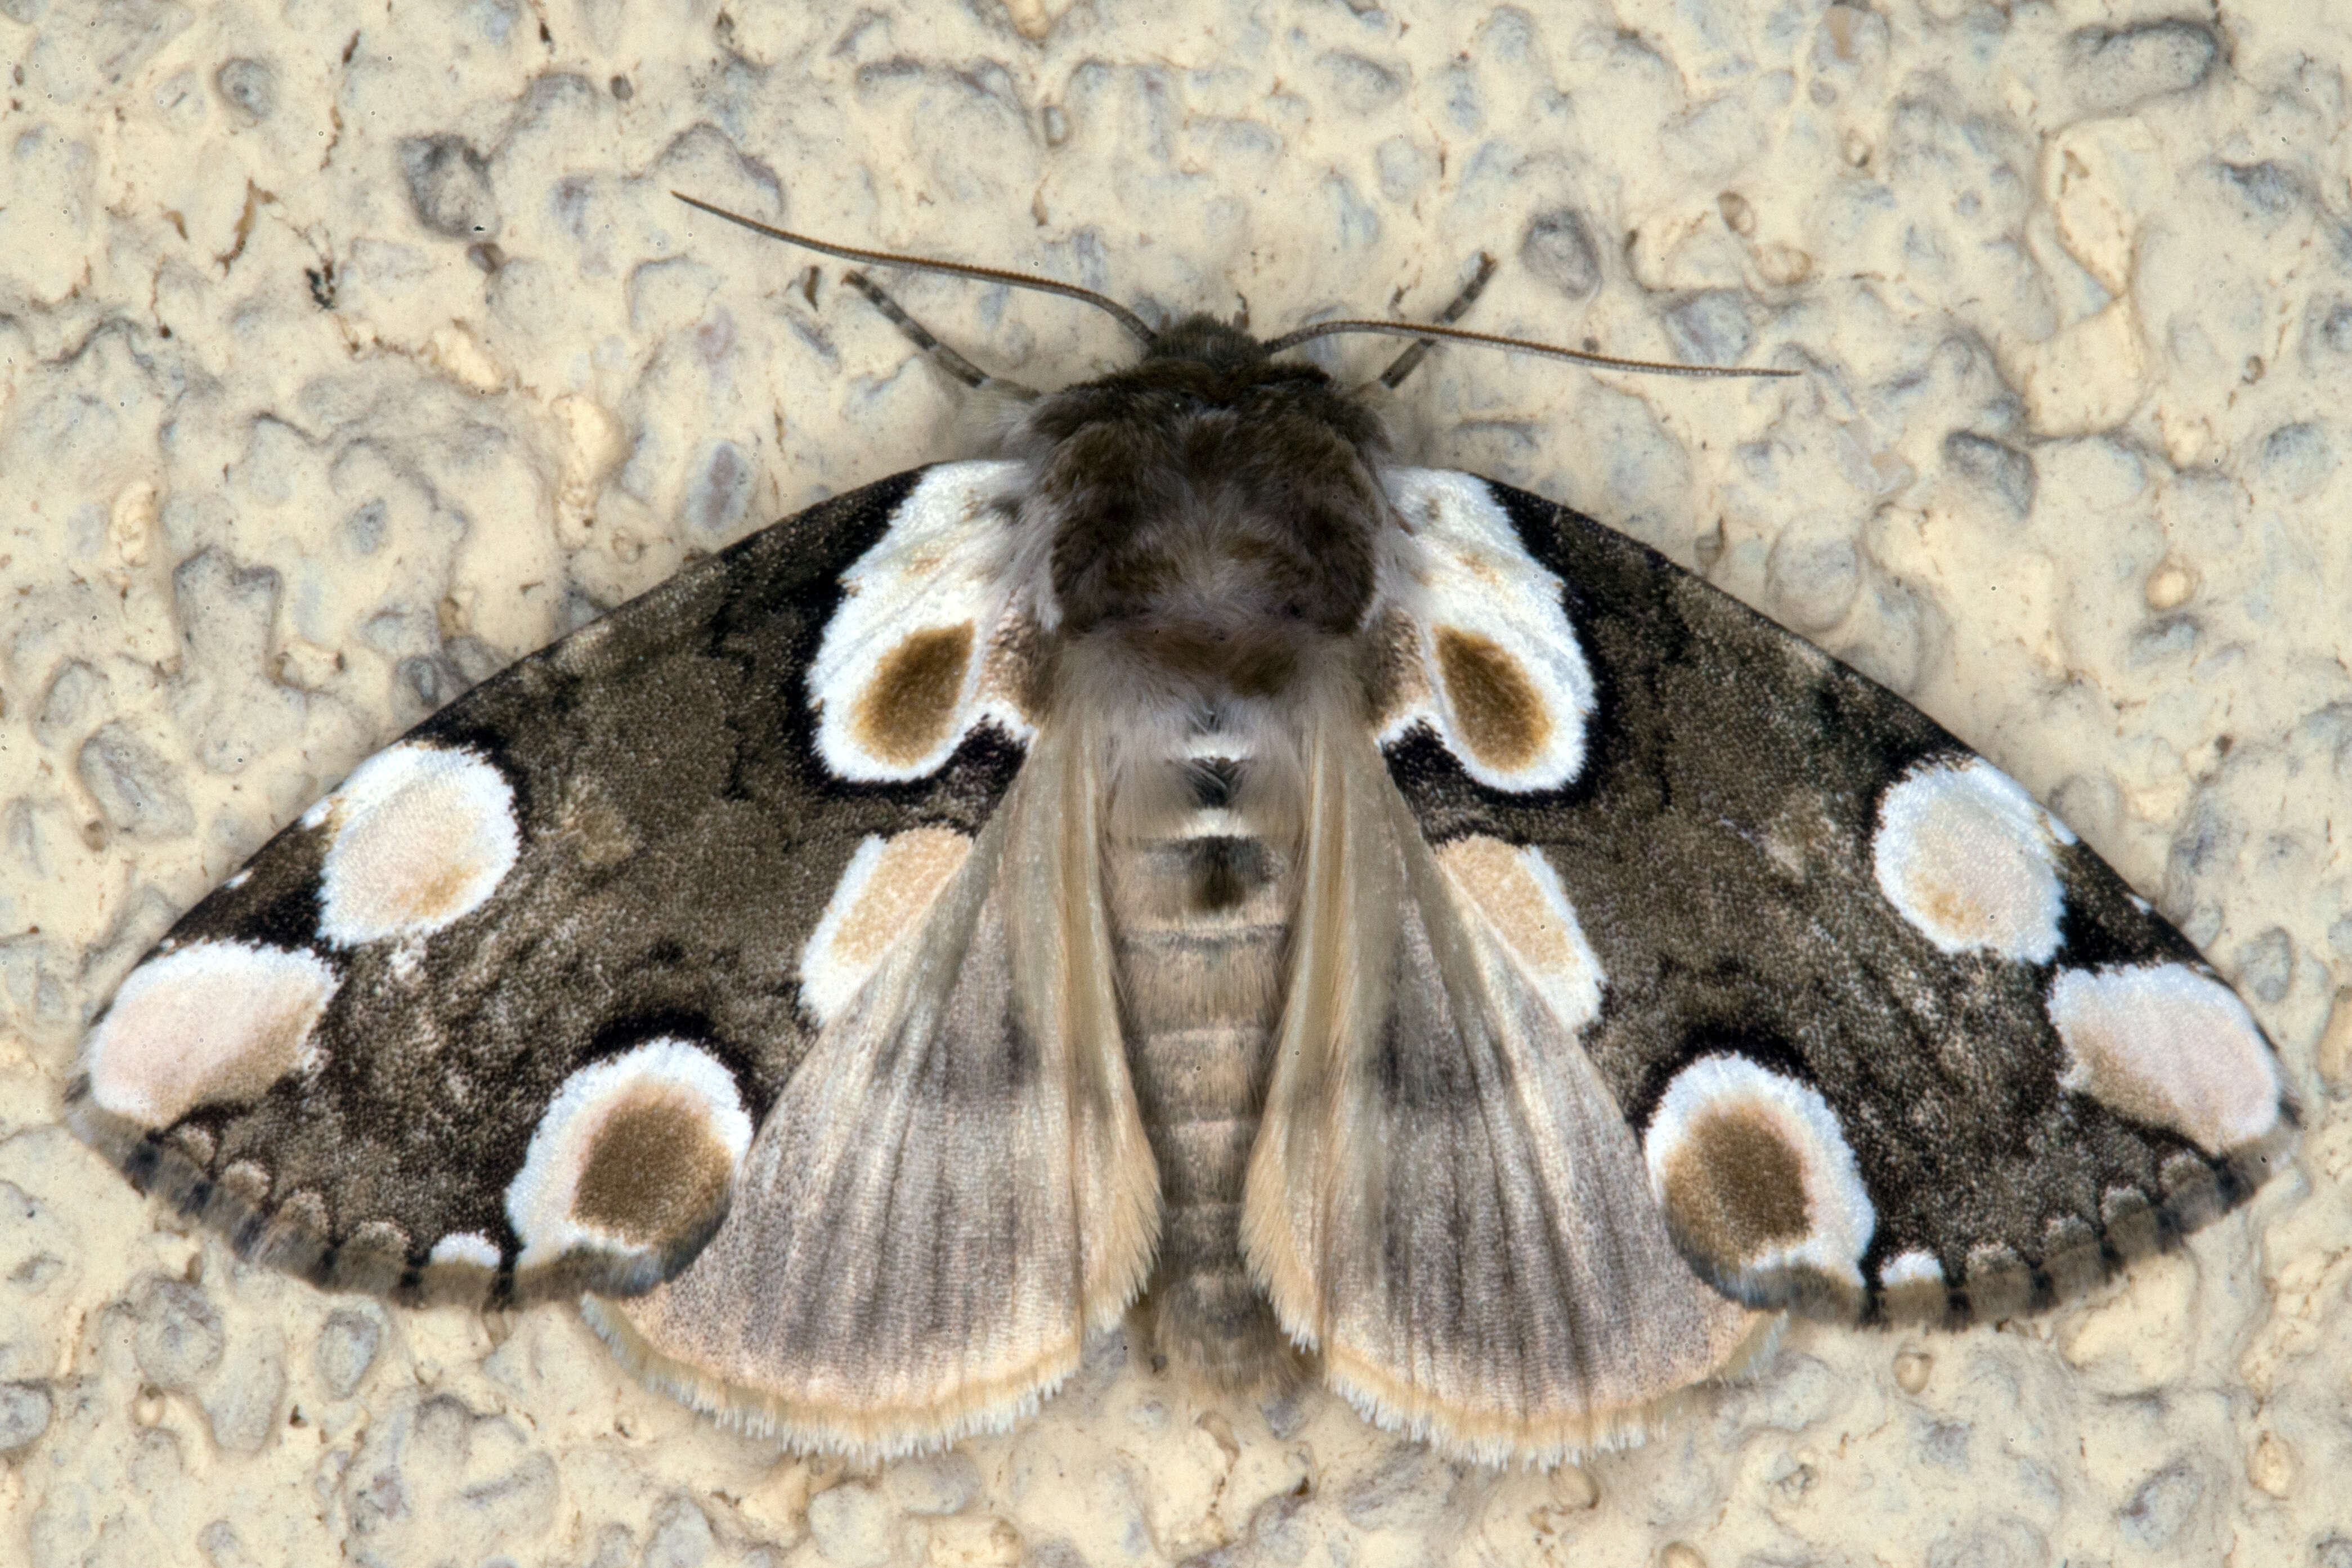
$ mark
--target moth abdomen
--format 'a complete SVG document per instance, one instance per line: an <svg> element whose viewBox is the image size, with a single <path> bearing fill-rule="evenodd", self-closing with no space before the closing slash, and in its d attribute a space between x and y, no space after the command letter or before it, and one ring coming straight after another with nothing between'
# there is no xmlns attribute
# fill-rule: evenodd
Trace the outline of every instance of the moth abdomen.
<svg viewBox="0 0 2352 1568"><path fill-rule="evenodd" d="M1291 860L1228 808L1238 773L1226 759L1210 759L1223 767L1193 762L1193 798L1217 801L1113 841L1107 863L1107 890L1127 1048L1143 1125L1159 1170L1163 1207L1160 1248L1151 1286L1160 1353L1229 1387L1288 1377L1292 1361L1269 1307L1244 1263L1239 1235L1243 1184L1258 1126L1267 1049L1278 1017L1292 896Z"/></svg>

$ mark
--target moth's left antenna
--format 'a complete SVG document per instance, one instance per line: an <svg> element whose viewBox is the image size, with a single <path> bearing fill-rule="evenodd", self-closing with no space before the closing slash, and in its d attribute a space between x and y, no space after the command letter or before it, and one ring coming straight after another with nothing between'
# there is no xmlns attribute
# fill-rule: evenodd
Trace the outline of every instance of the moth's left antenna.
<svg viewBox="0 0 2352 1568"><path fill-rule="evenodd" d="M1147 347L1157 342L1158 333L1136 313L1107 297L1059 280L976 265L882 252L838 245L773 226L674 191L670 194L692 207L769 237L843 259L874 265L938 272L1063 296L1087 303L1108 313Z"/></svg>

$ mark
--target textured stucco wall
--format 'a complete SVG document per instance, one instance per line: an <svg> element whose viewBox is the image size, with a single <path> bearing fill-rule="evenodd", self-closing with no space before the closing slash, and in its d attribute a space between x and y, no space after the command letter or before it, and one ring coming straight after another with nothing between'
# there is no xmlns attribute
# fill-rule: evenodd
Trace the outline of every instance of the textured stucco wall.
<svg viewBox="0 0 2352 1568"><path fill-rule="evenodd" d="M2352 384L2351 29L2327 0L2214 9L2172 4L1411 6L1319 3L822 6L0 1L0 1560L35 1563L1165 1563L1729 1564L2352 1563L2349 1120L2352 989L2352 492L2343 390ZM952 450L959 397L824 267L685 211L670 187L834 236L1066 276L1153 310L1249 308L1255 326L1441 306L1485 247L1503 268L1470 324L1643 354L1804 366L1793 384L1640 381L1461 349L1434 355L1395 405L1407 457L1493 472L1619 524L1899 689L2046 798L2240 982L2279 1041L2312 1129L2298 1167L2189 1248L2059 1314L1943 1339L1797 1329L1752 1380L1699 1394L1649 1447L1549 1476L1481 1472L1396 1444L1318 1394L1271 1410L1203 1404L1107 1344L1072 1388L1013 1433L880 1471L779 1458L634 1386L570 1312L392 1311L256 1272L162 1219L53 1123L81 1023L163 924L354 763L454 691L708 550L817 498ZM900 297L978 363L1037 384L1079 378L1122 353L1113 325L1059 301L922 278ZM1323 362L1369 374L1394 346L1351 342Z"/></svg>

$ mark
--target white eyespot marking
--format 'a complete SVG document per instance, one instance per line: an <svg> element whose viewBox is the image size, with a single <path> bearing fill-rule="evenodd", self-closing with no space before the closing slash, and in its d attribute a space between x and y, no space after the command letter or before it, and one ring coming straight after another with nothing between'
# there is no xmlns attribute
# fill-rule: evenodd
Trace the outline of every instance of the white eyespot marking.
<svg viewBox="0 0 2352 1568"><path fill-rule="evenodd" d="M2273 1056L2243 1003L2228 987L2182 963L2127 968L2062 971L2051 981L2046 1009L2070 1058L2060 1084L2135 1121L2169 1129L2216 1154L2258 1141L2278 1126L2283 1085Z"/></svg>
<svg viewBox="0 0 2352 1568"><path fill-rule="evenodd" d="M445 928L483 904L514 865L520 847L512 789L496 766L467 751L402 742L366 760L304 820L330 824L333 834L322 862L320 931L329 941L346 947L390 938L422 938Z"/></svg>
<svg viewBox="0 0 2352 1568"><path fill-rule="evenodd" d="M1816 1089L1739 1056L1714 1055L1691 1062L1669 1083L1644 1138L1644 1151L1653 1185L1679 1244L1737 1278L1749 1279L1801 1269L1857 1289L1863 1282L1858 1264L1875 1229L1875 1214L1836 1115Z"/></svg>
<svg viewBox="0 0 2352 1568"><path fill-rule="evenodd" d="M1894 784L1882 801L1873 848L1875 877L1884 894L1913 926L1945 952L1990 952L2022 963L2047 963L2059 948L2063 895L2053 851L2053 844L2072 844L2074 837L2012 780L1980 758L1961 764L1924 767Z"/></svg>
<svg viewBox="0 0 2352 1568"><path fill-rule="evenodd" d="M91 1098L102 1109L152 1129L166 1126L201 1104L256 1100L278 1079L310 1064L310 1035L339 983L333 968L313 954L229 942L205 942L151 960L131 972L88 1040L85 1058Z"/></svg>
<svg viewBox="0 0 2352 1568"><path fill-rule="evenodd" d="M580 1249L652 1258L712 1222L727 1202L753 1131L731 1074L716 1058L687 1041L663 1037L573 1072L562 1085L533 1131L522 1169L508 1186L505 1202L509 1219L524 1244L517 1267L526 1270Z"/></svg>
<svg viewBox="0 0 2352 1568"><path fill-rule="evenodd" d="M991 721L1019 741L1034 731L1018 700L1022 659L1007 656L1005 640L1034 606L1019 601L1012 585L1015 536L1001 500L1025 468L1010 461L945 464L924 476L897 509L884 535L841 576L843 595L808 672L808 694L817 715L815 747L824 766L838 777L860 781L911 780L938 771L975 727Z"/></svg>
<svg viewBox="0 0 2352 1568"><path fill-rule="evenodd" d="M434 1266L465 1266L496 1271L502 1258L499 1247L479 1231L446 1234L436 1241L428 1255L428 1263Z"/></svg>
<svg viewBox="0 0 2352 1568"><path fill-rule="evenodd" d="M898 937L914 928L968 855L973 840L950 829L926 826L886 837L869 836L859 844L803 949L800 967L801 998L821 1026L831 1023L851 1002Z"/></svg>
<svg viewBox="0 0 2352 1568"><path fill-rule="evenodd" d="M1577 1036L1600 1016L1603 974L1599 962L1582 931L1574 909L1554 868L1535 847L1516 847L1493 837L1471 837L1449 842L1436 852L1440 862L1521 965L1562 1025Z"/></svg>
<svg viewBox="0 0 2352 1568"><path fill-rule="evenodd" d="M1486 485L1473 476L1444 470L1401 468L1385 472L1389 494L1405 526L1394 538L1394 557L1381 565L1381 587L1398 623L1393 637L1403 662L1381 717L1381 742L1388 745L1419 723L1430 726L1472 777L1496 789L1523 792L1556 789L1575 778L1584 760L1586 725L1596 705L1592 679L1566 612L1562 581L1531 556Z"/></svg>

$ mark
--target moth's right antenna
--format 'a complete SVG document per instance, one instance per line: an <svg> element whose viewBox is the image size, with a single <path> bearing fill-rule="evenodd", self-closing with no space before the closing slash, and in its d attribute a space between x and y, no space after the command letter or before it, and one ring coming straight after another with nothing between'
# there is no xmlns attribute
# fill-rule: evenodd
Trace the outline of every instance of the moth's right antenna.
<svg viewBox="0 0 2352 1568"><path fill-rule="evenodd" d="M1465 342L1553 357L1606 369L1697 378L1789 378L1801 374L1795 370L1756 367L1709 366L1622 358L1518 338L1480 332L1431 322L1345 319L1304 327L1262 345L1269 356L1321 337L1345 333L1364 333Z"/></svg>
<svg viewBox="0 0 2352 1568"><path fill-rule="evenodd" d="M1108 313L1147 347L1157 342L1158 333L1135 312L1100 294L1055 279L981 266L846 247L775 227L675 191L670 194L688 205L771 238L850 261L943 273L1066 297L1088 303Z"/></svg>

